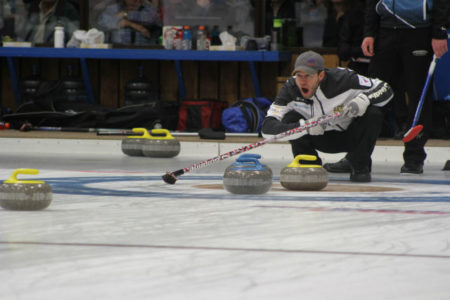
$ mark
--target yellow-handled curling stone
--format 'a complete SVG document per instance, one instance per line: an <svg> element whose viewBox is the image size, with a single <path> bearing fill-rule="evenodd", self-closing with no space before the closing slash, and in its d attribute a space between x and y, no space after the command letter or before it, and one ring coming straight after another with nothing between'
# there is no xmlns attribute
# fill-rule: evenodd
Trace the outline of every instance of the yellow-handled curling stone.
<svg viewBox="0 0 450 300"><path fill-rule="evenodd" d="M223 184L226 190L235 194L264 194L272 187L272 170L266 165L260 163L259 160L262 157L258 154L243 154L235 160L237 161L225 169L223 180Z"/></svg>
<svg viewBox="0 0 450 300"><path fill-rule="evenodd" d="M16 178L20 174L24 174L35 175L39 173L39 171L35 169L16 169L9 178L10 179L4 181L0 186L0 206L5 209L10 210L41 210L47 208L52 201L52 190L50 186L43 181L35 180L20 180Z"/></svg>
<svg viewBox="0 0 450 300"><path fill-rule="evenodd" d="M305 161L314 161L318 158L313 155L297 155L291 163L280 171L280 184L285 188L289 190L320 190L326 187L328 183L328 175L327 170L323 169L321 165L307 164L300 164L300 160Z"/></svg>
<svg viewBox="0 0 450 300"><path fill-rule="evenodd" d="M149 137L148 131L144 128L133 128L132 131L136 133L142 133L142 135L130 136L129 136L122 140L121 144L121 148L123 153L129 156L143 156L142 150L142 146L144 143Z"/></svg>
<svg viewBox="0 0 450 300"><path fill-rule="evenodd" d="M142 146L142 152L144 156L151 157L173 157L177 156L180 152L180 142L173 137L167 129L152 129L151 134L147 132L148 136Z"/></svg>

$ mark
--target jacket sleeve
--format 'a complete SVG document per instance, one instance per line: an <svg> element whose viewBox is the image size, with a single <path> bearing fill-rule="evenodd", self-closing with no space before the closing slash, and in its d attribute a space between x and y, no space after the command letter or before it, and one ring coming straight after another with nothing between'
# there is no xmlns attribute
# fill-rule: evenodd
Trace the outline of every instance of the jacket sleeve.
<svg viewBox="0 0 450 300"><path fill-rule="evenodd" d="M392 99L394 94L392 89L389 84L385 82L378 79L371 79L373 86L372 88L368 90L363 92L364 95L366 95L370 102L370 104L376 106L381 107L385 105Z"/></svg>
<svg viewBox="0 0 450 300"><path fill-rule="evenodd" d="M285 115L291 110L287 105L293 100L292 89L296 88L294 80L288 80L283 86L280 91L275 100L271 105L263 122L261 131L263 138L269 138L273 136L297 127L300 126L299 121L285 122L282 121ZM288 136L282 140L296 139L305 134L302 132Z"/></svg>
<svg viewBox="0 0 450 300"><path fill-rule="evenodd" d="M376 5L378 1L376 0L366 0L365 16L364 29L364 37L375 37L379 26L379 23L380 19L376 11Z"/></svg>
<svg viewBox="0 0 450 300"><path fill-rule="evenodd" d="M447 39L448 20L450 11L450 2L447 0L435 0L433 6L431 14L432 30L432 39Z"/></svg>

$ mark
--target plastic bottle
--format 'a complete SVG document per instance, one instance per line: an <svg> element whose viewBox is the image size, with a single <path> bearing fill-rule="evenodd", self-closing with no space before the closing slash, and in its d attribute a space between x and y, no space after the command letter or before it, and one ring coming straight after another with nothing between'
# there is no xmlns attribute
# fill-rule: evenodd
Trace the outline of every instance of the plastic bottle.
<svg viewBox="0 0 450 300"><path fill-rule="evenodd" d="M55 27L54 36L54 47L57 48L64 48L64 29L63 25L59 24L58 23Z"/></svg>
<svg viewBox="0 0 450 300"><path fill-rule="evenodd" d="M174 41L174 48L177 50L182 50L182 46L183 32L181 29L177 29L176 31L176 35Z"/></svg>
<svg viewBox="0 0 450 300"><path fill-rule="evenodd" d="M207 50L207 40L208 42L207 35L205 30L205 26L199 26L197 33L197 40L196 42L197 50Z"/></svg>
<svg viewBox="0 0 450 300"><path fill-rule="evenodd" d="M277 51L281 50L282 47L281 42L281 31L283 24L282 20L280 19L274 19L273 22L272 34L271 39L271 50L273 51Z"/></svg>
<svg viewBox="0 0 450 300"><path fill-rule="evenodd" d="M190 29L190 26L186 25L184 27L183 34L182 49L185 50L191 50L192 48L192 33Z"/></svg>
<svg viewBox="0 0 450 300"><path fill-rule="evenodd" d="M175 49L175 44L174 46L175 38L177 33L177 29L173 27L168 29L164 32L164 41L165 49Z"/></svg>

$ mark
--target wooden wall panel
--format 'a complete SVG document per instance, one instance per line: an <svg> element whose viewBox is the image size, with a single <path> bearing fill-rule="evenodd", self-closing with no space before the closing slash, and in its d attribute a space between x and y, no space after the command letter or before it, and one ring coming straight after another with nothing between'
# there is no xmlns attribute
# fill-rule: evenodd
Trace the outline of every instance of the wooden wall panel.
<svg viewBox="0 0 450 300"><path fill-rule="evenodd" d="M227 102L231 104L237 100L238 100L239 86L239 62L221 62L220 65L219 93L219 99Z"/></svg>
<svg viewBox="0 0 450 300"><path fill-rule="evenodd" d="M219 99L218 95L219 81L220 76L219 75L219 62L198 62L199 68L199 72L198 76L199 80L199 99Z"/></svg>
<svg viewBox="0 0 450 300"><path fill-rule="evenodd" d="M274 99L276 95L277 91L277 81L279 64L276 62L272 62L270 63L266 63L260 64L260 84L262 96L270 99Z"/></svg>
<svg viewBox="0 0 450 300"><path fill-rule="evenodd" d="M60 79L60 61L59 59L49 58L44 58L46 59L41 59L41 72L44 78L44 74L45 75L45 79L55 81Z"/></svg>
<svg viewBox="0 0 450 300"><path fill-rule="evenodd" d="M179 101L178 82L174 61L104 60L88 60L89 73L95 97L97 103L111 107L118 107L124 105L124 89L125 83L138 77L138 65L143 64L145 77L158 87L160 99L166 101ZM254 89L248 62L207 62L185 61L182 63L186 97L190 99L198 99L205 98L222 100L232 103L239 99L255 96ZM39 63L42 75L47 80L56 80L67 76L67 65L72 64L78 77L82 76L79 60L63 59L15 59L18 73L21 79L32 74L32 63ZM273 99L277 94L279 78L289 76L299 53L294 53L290 62L280 63L257 63L256 66L259 77L262 96ZM9 106L15 109L15 103L6 59L2 59L2 66L1 98L3 106ZM334 67L340 65L336 54L324 54L327 67Z"/></svg>
<svg viewBox="0 0 450 300"><path fill-rule="evenodd" d="M158 61L151 60L153 61L142 61L140 62L144 68L144 75L145 77L152 85L157 91L159 95L159 87L160 83L159 76L159 67L160 65Z"/></svg>
<svg viewBox="0 0 450 300"><path fill-rule="evenodd" d="M126 105L125 104L125 86L129 81L136 80L138 79L139 71L140 61L134 60L120 60L119 63L120 70L119 77L120 78L119 83L119 88L120 92L119 99L120 106Z"/></svg>
<svg viewBox="0 0 450 300"><path fill-rule="evenodd" d="M96 104L100 104L101 96L100 90L101 86L101 73L100 69L101 67L100 65L101 61L99 60L87 60L88 71L89 73L90 81L94 96L94 99ZM80 76L82 76L82 72L80 68ZM112 105L107 105L110 106Z"/></svg>
<svg viewBox="0 0 450 300"><path fill-rule="evenodd" d="M239 99L246 98L255 96L254 89L252 82L251 73L249 68L249 64L246 62L242 62L240 63L239 64L239 70L240 74L239 79L239 92L237 96L236 94L238 100ZM258 66L256 65L257 73L258 71Z"/></svg>
<svg viewBox="0 0 450 300"><path fill-rule="evenodd" d="M1 58L1 96L0 101L1 107L5 110L9 109L10 110L14 112L17 108L12 87L8 66L6 58Z"/></svg>
<svg viewBox="0 0 450 300"><path fill-rule="evenodd" d="M333 68L338 67L340 62L338 56L334 54L325 54L323 55L325 62L325 67L328 68Z"/></svg>
<svg viewBox="0 0 450 300"><path fill-rule="evenodd" d="M118 107L120 102L119 99L120 95L119 78L119 62L115 60L101 60L100 62L99 73L97 77L93 77L91 80L92 83L96 81L100 82L99 90L100 92L99 100L99 104L108 106L109 107Z"/></svg>
<svg viewBox="0 0 450 300"><path fill-rule="evenodd" d="M159 85L160 92L160 96L161 100L168 101L178 101L178 82L176 73L175 64L173 61L160 61L160 87Z"/></svg>
<svg viewBox="0 0 450 300"><path fill-rule="evenodd" d="M197 99L199 98L198 87L199 83L198 72L199 68L198 66L198 62L190 61L184 61L182 63L184 82L186 93L186 99Z"/></svg>

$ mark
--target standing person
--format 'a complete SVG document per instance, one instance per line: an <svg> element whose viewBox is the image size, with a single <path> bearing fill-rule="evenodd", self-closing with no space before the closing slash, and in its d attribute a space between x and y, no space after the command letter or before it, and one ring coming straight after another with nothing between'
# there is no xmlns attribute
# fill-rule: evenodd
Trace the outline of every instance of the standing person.
<svg viewBox="0 0 450 300"><path fill-rule="evenodd" d="M364 55L361 48L361 44L363 39L364 15L364 0L345 0L350 6L348 10L344 14L342 18L342 24L339 33L339 40L337 46L337 50L338 56L341 61L349 61L348 67L361 75L368 76L368 69L370 58L365 56Z"/></svg>
<svg viewBox="0 0 450 300"><path fill-rule="evenodd" d="M18 29L18 33L19 39L36 43L53 43L54 39L54 30L56 25L60 24L64 26L65 36L65 42L69 40L75 30L79 29L80 20L79 19L79 13L75 6L67 0L34 0L29 3L27 15Z"/></svg>
<svg viewBox="0 0 450 300"><path fill-rule="evenodd" d="M343 25L344 16L347 11L352 8L352 1L348 0L325 0L324 3L327 8L327 19L326 17L322 41L322 47L337 47L339 43L340 36L340 32Z"/></svg>
<svg viewBox="0 0 450 300"><path fill-rule="evenodd" d="M108 42L129 45L156 45L161 34L161 22L157 7L148 1L138 0L124 0L119 3L115 3L107 6L103 13L99 15L98 25L108 33Z"/></svg>
<svg viewBox="0 0 450 300"><path fill-rule="evenodd" d="M448 20L449 8L448 0L436 0L432 1L414 0L367 0L366 15L364 31L364 39L361 46L365 55L371 57L371 62L369 68L369 75L383 80L394 86L400 82L393 76L402 76L404 87L408 96L408 124L411 124L422 92L433 53L439 58L448 51L447 44L447 32L446 25ZM404 173L423 174L423 167L426 154L424 147L430 135L432 123L432 100L429 92L421 112L419 123L425 126L423 132L413 140L405 144L403 155L404 163L399 172Z"/></svg>
<svg viewBox="0 0 450 300"><path fill-rule="evenodd" d="M266 1L265 22L265 35L271 35L274 25L274 19L280 19L283 23L282 27L283 31L280 35L283 39L282 41L277 41L285 46L291 47L298 46L302 44L302 32L301 27L297 26L296 21L297 18L296 13L296 4L294 0L272 0L270 1Z"/></svg>
<svg viewBox="0 0 450 300"><path fill-rule="evenodd" d="M393 94L389 85L383 81L362 76L349 69L337 68L325 69L323 57L312 51L307 51L298 56L291 78L286 81L270 108L262 126L262 133L264 137L278 134L305 124L305 120L313 121L322 116L338 111L342 112L340 117L326 124L321 124L299 133L287 137L291 144L294 157L300 154L316 155L318 159L317 164L323 164L319 156L317 150L327 153L347 152L351 167L350 180L354 182L371 182L371 156L381 128L383 116L380 107L389 102Z"/></svg>

